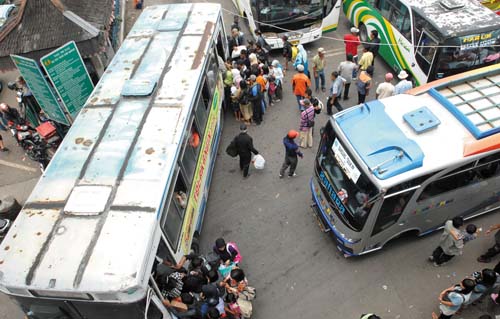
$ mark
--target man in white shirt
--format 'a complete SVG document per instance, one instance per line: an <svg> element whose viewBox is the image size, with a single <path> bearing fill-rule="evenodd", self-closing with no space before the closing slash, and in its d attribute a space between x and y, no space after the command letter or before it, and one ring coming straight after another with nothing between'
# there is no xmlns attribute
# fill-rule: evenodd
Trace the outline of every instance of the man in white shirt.
<svg viewBox="0 0 500 319"><path fill-rule="evenodd" d="M413 83L407 80L408 74L405 70L401 70L399 74L398 75L399 80L400 78L400 82L395 86L394 95L401 94L402 94L409 90L413 88Z"/></svg>
<svg viewBox="0 0 500 319"><path fill-rule="evenodd" d="M391 96L394 94L395 87L394 86L391 82L393 78L392 72L391 74L390 72L385 75L385 82L379 84L376 90L376 99L380 99Z"/></svg>

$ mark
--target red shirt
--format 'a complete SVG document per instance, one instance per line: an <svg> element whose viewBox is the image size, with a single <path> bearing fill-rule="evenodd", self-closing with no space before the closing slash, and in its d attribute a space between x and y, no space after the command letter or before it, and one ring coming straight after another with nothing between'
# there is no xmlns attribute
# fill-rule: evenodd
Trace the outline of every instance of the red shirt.
<svg viewBox="0 0 500 319"><path fill-rule="evenodd" d="M359 53L357 53L357 48L360 44L360 42L359 37L352 34L346 34L344 37L345 48L346 54L351 54L354 56L355 56Z"/></svg>

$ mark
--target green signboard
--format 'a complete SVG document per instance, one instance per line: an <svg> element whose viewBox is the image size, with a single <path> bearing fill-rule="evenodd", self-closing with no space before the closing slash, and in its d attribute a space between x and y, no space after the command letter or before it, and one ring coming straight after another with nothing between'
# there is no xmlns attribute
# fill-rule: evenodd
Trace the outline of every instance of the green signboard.
<svg viewBox="0 0 500 319"><path fill-rule="evenodd" d="M92 92L94 87L77 47L74 41L71 41L59 48L41 58L40 60L49 77L73 121Z"/></svg>
<svg viewBox="0 0 500 319"><path fill-rule="evenodd" d="M27 83L34 96L42 109L49 118L55 121L66 125L70 124L57 100L42 73L35 60L15 55L11 55L11 58L16 65L19 71Z"/></svg>

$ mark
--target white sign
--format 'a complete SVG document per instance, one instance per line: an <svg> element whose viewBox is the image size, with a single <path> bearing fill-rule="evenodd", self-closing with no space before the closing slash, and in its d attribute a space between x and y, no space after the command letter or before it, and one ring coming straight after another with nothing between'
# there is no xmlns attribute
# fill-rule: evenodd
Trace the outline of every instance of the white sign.
<svg viewBox="0 0 500 319"><path fill-rule="evenodd" d="M359 178L361 173L349 156L337 138L336 138L332 146L332 149L337 160L337 161L347 176L355 183L356 183Z"/></svg>

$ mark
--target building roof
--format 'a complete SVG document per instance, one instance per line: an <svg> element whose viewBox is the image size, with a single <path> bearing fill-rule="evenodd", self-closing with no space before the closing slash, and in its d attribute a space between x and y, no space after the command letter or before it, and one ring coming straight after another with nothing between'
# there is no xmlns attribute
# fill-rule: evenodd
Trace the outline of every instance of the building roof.
<svg viewBox="0 0 500 319"><path fill-rule="evenodd" d="M0 33L0 69L12 66L9 55L16 54L31 58L38 59L54 49L70 41L76 42L82 55L89 56L98 52L105 42L105 36L93 34L64 15L64 11L70 11L89 23L93 27L105 32L113 18L113 6L114 0L24 0L20 2L18 14L10 19Z"/></svg>
<svg viewBox="0 0 500 319"><path fill-rule="evenodd" d="M437 27L442 34L448 36L459 36L465 34L469 34L474 31L478 33L485 30L495 30L500 28L500 17L476 1L464 0L406 0L407 3L418 11L426 18Z"/></svg>
<svg viewBox="0 0 500 319"><path fill-rule="evenodd" d="M160 234L158 224L163 204L185 136L190 124L189 120L202 78L210 46L221 16L220 5L205 3L150 6L144 10L111 62L50 163L0 247L0 287L15 294L16 288L48 292L115 293L131 290L130 295L120 293L118 298L133 298L144 293ZM214 136L206 133L199 151L212 144ZM206 125L217 125L217 108L211 107L213 111ZM196 174L200 183L206 183L208 172ZM220 105L220 94L214 94L214 105ZM217 74L206 75L209 82ZM194 232L194 228L187 227L186 232ZM183 245L179 245L178 251L184 251ZM141 95L151 88L150 94Z"/></svg>

